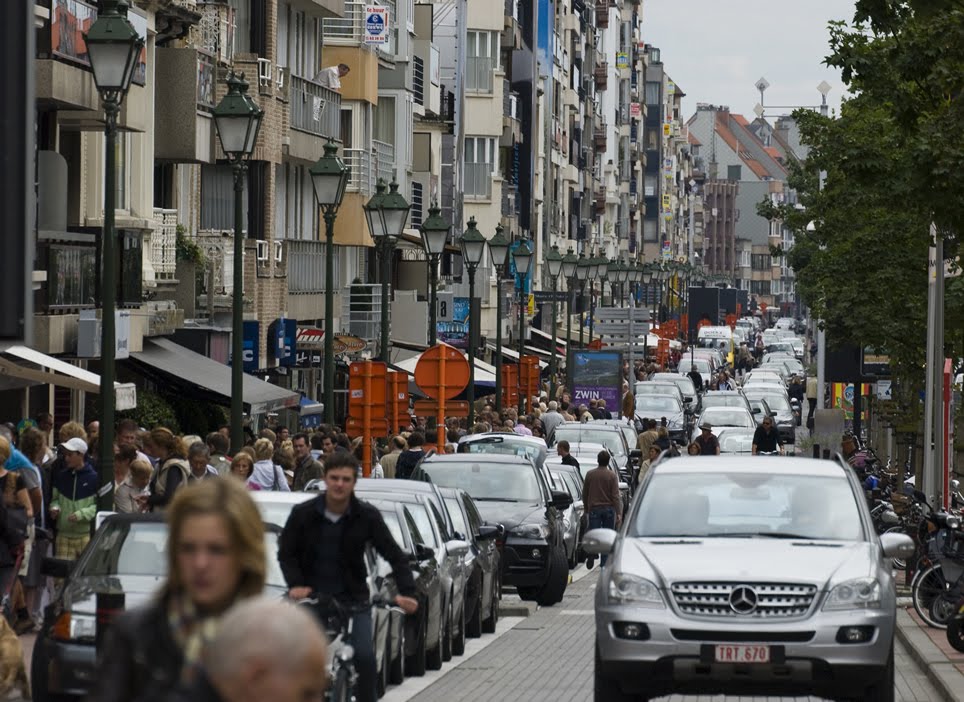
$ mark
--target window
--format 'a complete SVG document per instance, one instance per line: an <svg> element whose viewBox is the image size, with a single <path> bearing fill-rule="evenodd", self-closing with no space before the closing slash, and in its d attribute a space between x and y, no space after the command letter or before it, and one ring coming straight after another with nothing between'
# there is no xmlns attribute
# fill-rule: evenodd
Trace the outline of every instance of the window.
<svg viewBox="0 0 964 702"><path fill-rule="evenodd" d="M395 145L395 112L396 98L392 96L379 95L378 99L378 103L375 107L375 118L373 139L389 144Z"/></svg>
<svg viewBox="0 0 964 702"><path fill-rule="evenodd" d="M496 158L496 143L494 137L466 137L465 142L465 155L464 190L465 196L480 199L487 199L491 197L492 181L492 175L498 168Z"/></svg>
<svg viewBox="0 0 964 702"><path fill-rule="evenodd" d="M411 184L411 228L420 228L422 224L424 213L423 209L424 205L423 184L414 180Z"/></svg>
<svg viewBox="0 0 964 702"><path fill-rule="evenodd" d="M738 181L742 179L742 165L731 165L727 167L727 180L734 181Z"/></svg>
<svg viewBox="0 0 964 702"><path fill-rule="evenodd" d="M234 199L233 174L231 166L226 164L201 164L201 218L200 226L201 230L234 230ZM243 226L243 231L247 231L248 192L246 187L242 192Z"/></svg>
<svg viewBox="0 0 964 702"><path fill-rule="evenodd" d="M751 294L758 295L763 295L767 296L771 295L771 281L766 280L762 281L751 281Z"/></svg>
<svg viewBox="0 0 964 702"><path fill-rule="evenodd" d="M753 254L751 257L751 266L753 270L769 270L771 267L771 257L767 254Z"/></svg>
<svg viewBox="0 0 964 702"><path fill-rule="evenodd" d="M645 84L645 101L647 105L658 105L660 102L660 90L661 86L659 82L655 81L647 81Z"/></svg>
<svg viewBox="0 0 964 702"><path fill-rule="evenodd" d="M751 252L744 250L740 252L740 261L739 265L742 267L751 267Z"/></svg>
<svg viewBox="0 0 964 702"><path fill-rule="evenodd" d="M467 31L465 81L467 92L491 93L493 89L493 73L498 66L499 44L499 34L491 31Z"/></svg>
<svg viewBox="0 0 964 702"><path fill-rule="evenodd" d="M251 53L250 33L251 25L251 0L229 0L228 4L234 13L233 38L233 54L244 53Z"/></svg>

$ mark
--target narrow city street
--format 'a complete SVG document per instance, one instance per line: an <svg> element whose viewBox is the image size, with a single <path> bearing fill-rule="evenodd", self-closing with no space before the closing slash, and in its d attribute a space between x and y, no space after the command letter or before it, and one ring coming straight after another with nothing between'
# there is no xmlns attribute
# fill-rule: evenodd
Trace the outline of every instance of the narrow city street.
<svg viewBox="0 0 964 702"><path fill-rule="evenodd" d="M471 702L552 700L556 702L586 702L592 700L593 676L593 594L599 570L593 570L568 588L564 601L555 607L538 609L531 616L521 619L495 641L457 665L447 666L430 685L418 692L413 691L412 680L387 694L383 702ZM897 702L933 702L941 698L901 645L897 642L896 697ZM661 698L660 702L723 702L775 701L784 698L764 697L676 696Z"/></svg>

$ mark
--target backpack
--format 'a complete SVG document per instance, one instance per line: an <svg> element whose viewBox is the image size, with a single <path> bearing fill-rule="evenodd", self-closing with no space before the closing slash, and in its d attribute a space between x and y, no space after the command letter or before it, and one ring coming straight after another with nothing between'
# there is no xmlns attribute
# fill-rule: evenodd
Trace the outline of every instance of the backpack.
<svg viewBox="0 0 964 702"><path fill-rule="evenodd" d="M25 508L16 501L16 492L17 474L13 472L7 472L3 487L3 500L5 508L5 523L7 535L7 543L12 548L18 547L27 539L29 521Z"/></svg>

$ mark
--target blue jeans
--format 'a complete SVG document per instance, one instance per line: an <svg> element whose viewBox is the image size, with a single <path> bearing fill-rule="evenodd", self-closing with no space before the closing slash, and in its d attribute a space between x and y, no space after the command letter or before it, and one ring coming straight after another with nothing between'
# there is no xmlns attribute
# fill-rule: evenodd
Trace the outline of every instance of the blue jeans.
<svg viewBox="0 0 964 702"><path fill-rule="evenodd" d="M588 525L590 530L598 528L602 528L615 529L615 512L612 507L595 508L589 512ZM601 565L605 566L607 562L607 555L601 555Z"/></svg>
<svg viewBox="0 0 964 702"><path fill-rule="evenodd" d="M353 614L352 621L351 643L354 649L354 663L358 676L356 698L358 702L377 702L377 679L376 658L374 648L372 615L370 607Z"/></svg>

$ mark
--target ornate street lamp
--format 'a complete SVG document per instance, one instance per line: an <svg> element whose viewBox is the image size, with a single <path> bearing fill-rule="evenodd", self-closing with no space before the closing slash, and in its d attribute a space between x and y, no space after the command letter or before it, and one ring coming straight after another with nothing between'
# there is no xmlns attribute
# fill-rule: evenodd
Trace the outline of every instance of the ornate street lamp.
<svg viewBox="0 0 964 702"><path fill-rule="evenodd" d="M572 301L576 278L576 272L579 259L574 253L572 247L569 247L567 254L563 257L562 268L562 274L566 280L567 287L566 310L566 386L571 392L572 384L572 377L571 373L572 365L572 359L571 355L572 343L571 327L572 317Z"/></svg>
<svg viewBox="0 0 964 702"><path fill-rule="evenodd" d="M504 236L502 224L497 224L495 235L489 240L488 245L491 260L496 272L496 353L495 360L496 378L495 399L497 412L501 415L502 407L502 302L502 279L507 260L509 245L509 240Z"/></svg>
<svg viewBox="0 0 964 702"><path fill-rule="evenodd" d="M436 201L429 210L429 215L423 223L420 230L423 246L429 260L430 288L429 347L437 344L437 304L438 264L447 242L451 225L441 217L441 211Z"/></svg>
<svg viewBox="0 0 964 702"><path fill-rule="evenodd" d="M599 276L600 269L605 270L605 261L605 257L597 256L593 253L587 261L588 270L589 292L589 343L593 343L594 331L594 321L595 297L594 282Z"/></svg>
<svg viewBox="0 0 964 702"><path fill-rule="evenodd" d="M563 268L563 257L559 252L557 245L553 245L545 260L548 273L550 279L552 296L551 303L552 325L552 344L550 360L550 396L554 398L555 392L557 369L557 302L556 297L558 280Z"/></svg>
<svg viewBox="0 0 964 702"><path fill-rule="evenodd" d="M391 279L391 258L395 243L403 233L410 211L410 205L398 191L398 184L394 178L390 186L390 192L385 193L384 179L379 179L376 188L376 192L364 207L365 214L371 235L375 241L380 264L381 298L380 359L387 364L390 360L390 348L389 325L390 316L388 291Z"/></svg>
<svg viewBox="0 0 964 702"><path fill-rule="evenodd" d="M470 369L470 377L467 389L468 411L468 417L467 424L470 431L474 424L475 414L475 396L474 381L475 359L478 322L474 317L475 303L475 274L484 257L486 244L484 236L478 231L475 217L470 217L460 242L463 260L467 270L469 279L469 307L467 352Z"/></svg>
<svg viewBox="0 0 964 702"><path fill-rule="evenodd" d="M580 296L583 300L580 311L580 329L579 340L580 346L584 346L585 312L585 286L590 277L592 266L589 259L581 252L578 258L575 275L580 287Z"/></svg>
<svg viewBox="0 0 964 702"><path fill-rule="evenodd" d="M350 170L337 155L337 147L330 138L324 147L324 154L309 170L317 203L321 208L326 227L325 236L325 319L324 342L324 405L325 421L329 426L335 423L334 391L335 373L334 350L334 254L334 223L348 184ZM238 286L238 265L235 269L236 290Z"/></svg>
<svg viewBox="0 0 964 702"><path fill-rule="evenodd" d="M531 264L533 253L531 245L528 239L522 238L513 252L513 258L518 278L519 300L519 340L518 347L520 370L521 368L521 358L524 352L524 338L526 310L525 289L525 280ZM520 414L524 413L525 401L524 393L520 390L518 400L519 404L518 409Z"/></svg>
<svg viewBox="0 0 964 702"><path fill-rule="evenodd" d="M84 37L96 86L100 94L105 114L104 222L102 231L101 298L102 315L101 348L101 372L99 393L100 449L98 453L99 482L102 487L98 499L98 509L111 510L113 503L113 492L108 488L114 483L113 456L115 415L115 374L116 332L115 328L116 262L115 200L117 119L121 105L130 85L140 52L144 44L127 17L127 4L112 0L102 0L98 17Z"/></svg>

